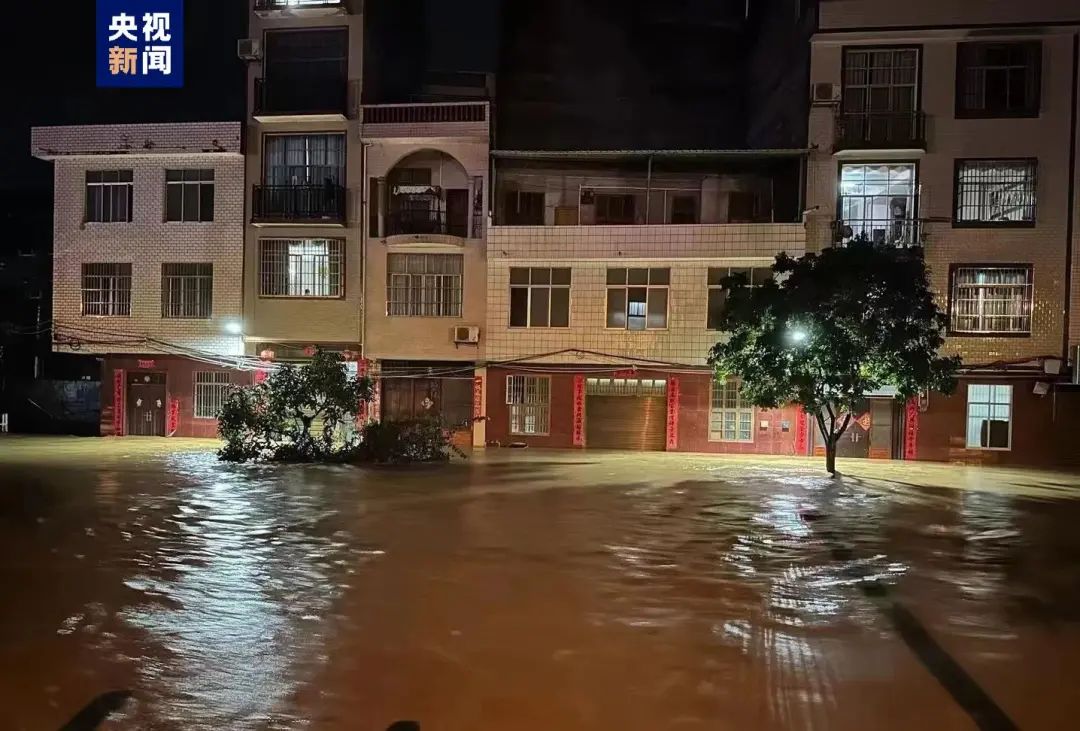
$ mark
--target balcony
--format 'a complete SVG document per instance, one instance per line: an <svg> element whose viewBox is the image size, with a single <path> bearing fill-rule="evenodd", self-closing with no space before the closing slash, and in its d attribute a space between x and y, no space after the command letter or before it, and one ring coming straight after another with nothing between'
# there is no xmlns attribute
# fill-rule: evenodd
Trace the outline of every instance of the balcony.
<svg viewBox="0 0 1080 731"><path fill-rule="evenodd" d="M407 235L451 235L464 238L467 232L463 221L456 225L448 223L445 211L437 210L398 210L388 214L386 224L386 236Z"/></svg>
<svg viewBox="0 0 1080 731"><path fill-rule="evenodd" d="M917 218L894 218L888 219L838 220L832 222L834 244L843 245L859 240L872 242L876 244L900 247L923 246L925 234L925 221Z"/></svg>
<svg viewBox="0 0 1080 731"><path fill-rule="evenodd" d="M488 141L490 105L486 102L454 102L446 103L367 105L362 108L361 138L374 140L387 139L430 138L473 138Z"/></svg>
<svg viewBox="0 0 1080 731"><path fill-rule="evenodd" d="M320 17L349 14L351 11L350 0L255 0L255 14L262 18L273 18L291 16Z"/></svg>
<svg viewBox="0 0 1080 731"><path fill-rule="evenodd" d="M257 185L253 187L252 223L257 224L303 224L344 225L346 218L346 189L339 185L301 185L267 186Z"/></svg>
<svg viewBox="0 0 1080 731"><path fill-rule="evenodd" d="M906 112L863 112L853 113L843 112L837 115L835 126L834 153L852 150L926 150L926 118L924 113L920 111Z"/></svg>
<svg viewBox="0 0 1080 731"><path fill-rule="evenodd" d="M322 79L308 78L302 79L256 79L255 85L253 118L259 122L316 121L344 121L349 117L350 84L347 80L339 78Z"/></svg>

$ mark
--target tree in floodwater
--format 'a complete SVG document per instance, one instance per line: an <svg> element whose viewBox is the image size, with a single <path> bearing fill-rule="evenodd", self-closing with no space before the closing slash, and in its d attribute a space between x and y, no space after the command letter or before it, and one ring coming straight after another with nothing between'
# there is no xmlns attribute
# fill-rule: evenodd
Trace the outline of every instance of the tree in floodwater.
<svg viewBox="0 0 1080 731"><path fill-rule="evenodd" d="M728 294L721 314L721 327L729 336L712 348L709 360L720 380L737 375L745 398L759 408L773 408L794 402L814 416L826 446L826 469L834 475L837 444L867 394L885 386L895 387L898 399L907 400L927 389L950 393L955 389L959 357L939 357L948 321L931 294L922 248L894 247L860 240L796 259L780 254L773 265L774 278L762 286L751 286L742 275L733 275L723 282Z"/></svg>
<svg viewBox="0 0 1080 731"><path fill-rule="evenodd" d="M297 366L284 364L269 374L266 380L253 386L233 389L226 398L218 418L219 434L227 443L219 453L221 459L229 461L247 461L261 459L288 461L318 461L334 459L353 446L353 438L346 436L363 403L372 400L372 384L369 379L348 376L341 355L318 350L310 362Z"/></svg>

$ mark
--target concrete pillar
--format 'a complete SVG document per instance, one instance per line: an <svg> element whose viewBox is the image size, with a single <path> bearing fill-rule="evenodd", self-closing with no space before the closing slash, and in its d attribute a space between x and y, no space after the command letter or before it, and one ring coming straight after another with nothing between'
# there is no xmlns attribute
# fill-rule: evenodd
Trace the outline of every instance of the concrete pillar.
<svg viewBox="0 0 1080 731"><path fill-rule="evenodd" d="M376 201L378 226L377 227L378 238L384 238L386 235L386 220L388 195L387 194L387 180L384 176L377 179Z"/></svg>

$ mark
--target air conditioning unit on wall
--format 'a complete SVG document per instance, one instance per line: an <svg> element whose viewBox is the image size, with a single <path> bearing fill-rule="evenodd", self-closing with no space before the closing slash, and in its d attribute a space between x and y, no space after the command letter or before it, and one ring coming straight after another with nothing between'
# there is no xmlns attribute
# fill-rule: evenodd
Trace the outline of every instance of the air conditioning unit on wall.
<svg viewBox="0 0 1080 731"><path fill-rule="evenodd" d="M841 85L827 82L812 84L811 103L816 106L827 105L832 105L840 102L841 98Z"/></svg>
<svg viewBox="0 0 1080 731"><path fill-rule="evenodd" d="M247 61L257 61L262 59L262 41L259 39L250 39L241 39L237 41L237 54L240 59Z"/></svg>
<svg viewBox="0 0 1080 731"><path fill-rule="evenodd" d="M480 328L475 326L459 326L454 328L454 340L455 344L478 344L480 337Z"/></svg>

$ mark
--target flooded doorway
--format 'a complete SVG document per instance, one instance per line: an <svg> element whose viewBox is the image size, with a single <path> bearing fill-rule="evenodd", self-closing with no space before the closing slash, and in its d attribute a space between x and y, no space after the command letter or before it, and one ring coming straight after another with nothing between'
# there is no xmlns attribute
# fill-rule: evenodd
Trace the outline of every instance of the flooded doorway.
<svg viewBox="0 0 1080 731"><path fill-rule="evenodd" d="M166 436L166 406L167 402L166 385L166 374L160 373L137 372L129 374L127 390L127 433L131 436Z"/></svg>
<svg viewBox="0 0 1080 731"><path fill-rule="evenodd" d="M897 438L900 433L898 423L901 412L894 398L874 397L862 400L854 411L851 422L837 445L837 457L844 458L894 459L898 456ZM815 439L814 455L821 456L825 455L825 442L816 425L814 429Z"/></svg>

